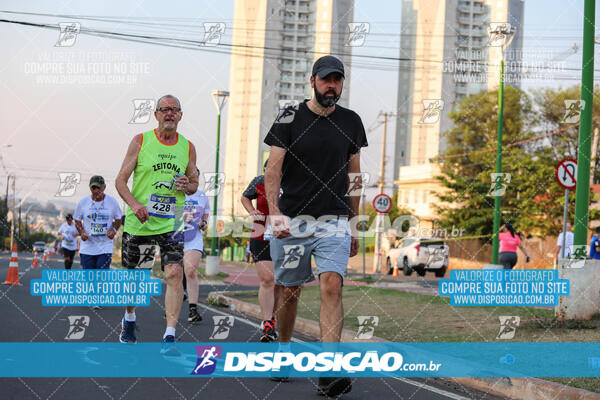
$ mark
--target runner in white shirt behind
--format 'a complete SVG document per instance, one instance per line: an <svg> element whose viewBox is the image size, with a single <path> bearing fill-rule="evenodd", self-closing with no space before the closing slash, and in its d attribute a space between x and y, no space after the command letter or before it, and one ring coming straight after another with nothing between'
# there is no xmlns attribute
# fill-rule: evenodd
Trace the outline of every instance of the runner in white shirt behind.
<svg viewBox="0 0 600 400"><path fill-rule="evenodd" d="M64 263L65 269L71 269L73 262L75 253L77 249L77 237L79 234L73 222L73 217L71 214L67 214L65 218L66 218L66 222L62 224L58 231L58 236L61 241L61 251L63 255L64 259Z"/></svg>
<svg viewBox="0 0 600 400"><path fill-rule="evenodd" d="M74 215L76 228L81 237L80 254L82 269L108 269L111 263L113 248L113 239L121 225L122 212L118 202L115 198L104 193L106 186L104 178L96 174L90 180L89 187L92 194L83 198L79 201Z"/></svg>
<svg viewBox="0 0 600 400"><path fill-rule="evenodd" d="M197 310L197 305L199 292L198 273L198 269L203 253L203 238L202 231L206 230L208 225L207 221L210 213L209 201L205 193L201 190L197 190L194 194L190 195L186 194L184 219L186 224L186 228L184 234L184 267L189 305L188 323L200 322L202 317Z"/></svg>

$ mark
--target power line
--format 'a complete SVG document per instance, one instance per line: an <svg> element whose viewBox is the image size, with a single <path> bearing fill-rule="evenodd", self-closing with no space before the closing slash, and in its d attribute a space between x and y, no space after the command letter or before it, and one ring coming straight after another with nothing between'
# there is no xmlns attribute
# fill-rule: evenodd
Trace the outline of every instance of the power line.
<svg viewBox="0 0 600 400"><path fill-rule="evenodd" d="M281 53L282 49L278 48L262 46L254 46L222 43L218 46L229 47L229 51L220 49L213 47L206 47L204 41L135 34L131 34L93 29L81 29L81 33L96 36L128 41L162 46L185 49L202 51L220 54L236 55L277 60L283 58L290 59L294 61L305 61L310 54L314 54L314 51L294 51L295 55L303 53L306 58L297 58L293 56L286 56L282 57ZM342 57L353 57L364 58L368 60L376 59L384 61L395 61L422 62L436 64L443 64L449 60L432 60L403 57L393 57L335 52L330 53ZM55 25L12 20L0 19L0 22L55 30L60 28ZM379 69L385 69L386 66L365 63L361 64L354 62L352 66ZM267 51L274 51L278 54L270 54L266 53L254 54L246 52L239 52L237 48ZM563 67L562 70L575 71L581 71L581 68L575 68ZM477 63L481 66L495 66L495 64L485 63ZM565 80L577 79L577 77L560 77ZM552 66L548 66L541 69L550 69Z"/></svg>

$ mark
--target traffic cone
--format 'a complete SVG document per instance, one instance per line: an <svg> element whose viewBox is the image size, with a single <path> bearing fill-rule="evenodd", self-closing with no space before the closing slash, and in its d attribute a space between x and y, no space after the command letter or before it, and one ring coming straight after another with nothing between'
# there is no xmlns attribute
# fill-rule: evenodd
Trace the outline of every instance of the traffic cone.
<svg viewBox="0 0 600 400"><path fill-rule="evenodd" d="M36 268L38 267L38 255L37 250L34 250L34 258L31 267Z"/></svg>
<svg viewBox="0 0 600 400"><path fill-rule="evenodd" d="M3 284L12 285L22 285L19 282L18 261L17 246L14 242L13 247L9 266L6 280Z"/></svg>
<svg viewBox="0 0 600 400"><path fill-rule="evenodd" d="M393 272L392 276L395 277L399 276L398 275L398 269L397 265L394 265Z"/></svg>

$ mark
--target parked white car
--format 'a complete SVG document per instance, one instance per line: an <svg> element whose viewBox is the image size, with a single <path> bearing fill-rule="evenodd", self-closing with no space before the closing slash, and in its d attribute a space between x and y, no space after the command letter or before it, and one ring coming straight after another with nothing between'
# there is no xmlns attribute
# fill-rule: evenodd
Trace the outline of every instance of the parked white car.
<svg viewBox="0 0 600 400"><path fill-rule="evenodd" d="M39 253L43 253L45 249L46 245L46 243L42 241L37 241L33 243L33 251L37 251Z"/></svg>
<svg viewBox="0 0 600 400"><path fill-rule="evenodd" d="M388 251L384 269L388 274L392 274L394 266L402 270L404 275L410 276L414 270L420 276L425 276L426 272L430 271L434 272L436 277L443 277L447 270L449 262L449 249L446 243L441 239L406 237L396 243L394 247Z"/></svg>

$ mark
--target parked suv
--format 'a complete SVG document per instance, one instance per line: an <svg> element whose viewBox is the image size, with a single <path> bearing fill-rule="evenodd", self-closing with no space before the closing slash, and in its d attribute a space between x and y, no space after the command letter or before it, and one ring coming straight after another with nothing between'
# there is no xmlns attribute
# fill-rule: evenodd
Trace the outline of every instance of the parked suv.
<svg viewBox="0 0 600 400"><path fill-rule="evenodd" d="M414 270L420 276L425 276L426 272L430 271L434 272L436 277L443 277L447 271L449 260L449 250L447 244L441 239L407 237L395 243L397 244L388 252L385 265L386 265L388 274L392 274L394 267L401 268L404 275L410 276Z"/></svg>

